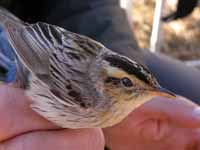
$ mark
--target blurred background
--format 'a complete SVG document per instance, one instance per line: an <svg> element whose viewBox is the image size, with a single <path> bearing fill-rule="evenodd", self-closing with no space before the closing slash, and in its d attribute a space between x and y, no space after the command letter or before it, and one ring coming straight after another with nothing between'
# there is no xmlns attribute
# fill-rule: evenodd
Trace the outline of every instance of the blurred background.
<svg viewBox="0 0 200 150"><path fill-rule="evenodd" d="M160 33L160 39L161 39L159 51L166 54L178 59L186 61L189 60L200 60L200 8L198 3L196 6L188 16L180 19L168 21L161 24L162 29L162 33ZM133 29L140 46L140 47L145 48L150 48L150 40L152 29L153 22L154 18L154 13L156 4L156 0L121 0L122 7L126 7L131 25ZM164 5L162 9L162 16L167 16L175 12L177 8L178 0L164 0ZM190 2L190 0L186 0L184 1Z"/></svg>

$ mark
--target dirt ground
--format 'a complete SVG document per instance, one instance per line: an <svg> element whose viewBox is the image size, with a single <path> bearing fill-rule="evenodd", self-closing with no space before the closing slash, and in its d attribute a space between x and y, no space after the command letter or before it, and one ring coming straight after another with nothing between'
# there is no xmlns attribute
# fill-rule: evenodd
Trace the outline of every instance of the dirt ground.
<svg viewBox="0 0 200 150"><path fill-rule="evenodd" d="M161 51L162 52L171 56L177 58L181 60L187 60L200 59L200 7L197 7L190 16L186 17L186 18L168 23L164 23L163 25L163 29ZM140 0L138 1L134 1L133 14L133 29L134 31L140 46L143 48L149 48L150 38L152 28L153 16L154 14L155 0ZM168 4L165 8L165 13L168 13L172 11L175 7L175 5L172 6Z"/></svg>

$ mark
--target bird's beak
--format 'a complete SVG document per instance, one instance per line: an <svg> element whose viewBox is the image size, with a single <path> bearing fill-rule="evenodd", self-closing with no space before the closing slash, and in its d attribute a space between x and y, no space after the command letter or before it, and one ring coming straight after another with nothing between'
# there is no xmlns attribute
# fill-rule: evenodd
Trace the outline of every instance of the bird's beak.
<svg viewBox="0 0 200 150"><path fill-rule="evenodd" d="M156 90L152 91L149 92L154 96L161 96L169 98L176 98L176 94L175 94L172 92L162 87L157 88Z"/></svg>

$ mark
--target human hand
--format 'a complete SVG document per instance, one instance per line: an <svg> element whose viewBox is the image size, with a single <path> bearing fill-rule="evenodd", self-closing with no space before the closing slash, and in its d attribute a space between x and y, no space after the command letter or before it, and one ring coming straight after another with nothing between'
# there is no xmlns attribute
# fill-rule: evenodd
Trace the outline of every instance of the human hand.
<svg viewBox="0 0 200 150"><path fill-rule="evenodd" d="M0 87L0 150L61 150L103 150L104 146L104 140L102 132L100 129L85 129L75 130L65 129L61 129L44 119L36 113L30 109L29 104L28 98L25 96L21 90L8 86L2 85Z"/></svg>
<svg viewBox="0 0 200 150"><path fill-rule="evenodd" d="M134 111L126 118L122 122L117 125L103 130L104 132L106 144L111 150L200 150L200 130L198 129L200 126L200 107L193 103L185 99L179 97L175 100L157 97L152 100L146 103Z"/></svg>

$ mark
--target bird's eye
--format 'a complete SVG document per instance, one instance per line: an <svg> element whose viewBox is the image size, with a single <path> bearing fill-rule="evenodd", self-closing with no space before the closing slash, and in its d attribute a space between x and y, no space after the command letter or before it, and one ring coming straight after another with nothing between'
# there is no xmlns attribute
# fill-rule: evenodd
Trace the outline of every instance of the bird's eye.
<svg viewBox="0 0 200 150"><path fill-rule="evenodd" d="M132 81L128 78L126 77L125 77L121 79L122 84L126 87L132 87L133 85Z"/></svg>

